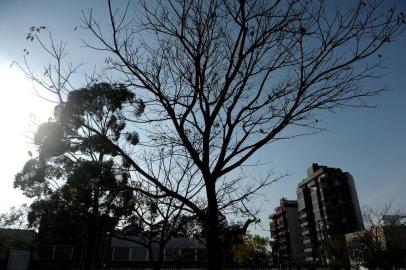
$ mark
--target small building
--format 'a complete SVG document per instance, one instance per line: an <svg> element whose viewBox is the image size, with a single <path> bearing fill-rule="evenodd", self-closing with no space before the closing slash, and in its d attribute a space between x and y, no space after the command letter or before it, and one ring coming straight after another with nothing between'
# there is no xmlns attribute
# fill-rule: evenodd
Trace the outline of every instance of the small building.
<svg viewBox="0 0 406 270"><path fill-rule="evenodd" d="M33 230L20 229L16 229L0 228L0 269L6 269L6 264L9 269L26 269L31 259L36 251L37 237L37 233Z"/></svg>
<svg viewBox="0 0 406 270"><path fill-rule="evenodd" d="M345 237L352 269L359 269L360 266L367 265L375 262L384 264L388 263L393 265L390 266L402 267L406 266L406 225L393 225L391 226L374 226L368 229L346 234ZM379 265L375 265L374 267L379 267ZM373 262L368 262L369 259Z"/></svg>
<svg viewBox="0 0 406 270"><path fill-rule="evenodd" d="M160 249L160 243L158 238L151 238L146 236L126 235L115 234L115 235L106 234L100 241L96 241L101 245L96 245L92 255L93 261L87 262L82 253L83 249L77 245L59 244L45 245L39 246L40 264L45 269L70 269L74 266L83 266L88 263L95 266L132 267L154 265L158 260ZM207 259L206 247L203 239L195 239L184 237L171 237L162 247L163 254L162 263L169 265L177 264L188 265L190 266L204 264Z"/></svg>
<svg viewBox="0 0 406 270"><path fill-rule="evenodd" d="M140 262L153 261L157 261L160 248L159 241L156 240L152 241L146 237L140 236L129 236L121 237L113 236L111 240L111 261L116 262L136 261ZM195 239L184 237L171 237L163 247L163 262L205 262L207 257L206 247L202 239Z"/></svg>

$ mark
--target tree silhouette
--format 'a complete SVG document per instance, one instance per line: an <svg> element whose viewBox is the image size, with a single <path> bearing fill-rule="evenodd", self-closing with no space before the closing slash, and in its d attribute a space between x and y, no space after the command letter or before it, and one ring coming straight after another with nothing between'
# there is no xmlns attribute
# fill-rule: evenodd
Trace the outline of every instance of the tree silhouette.
<svg viewBox="0 0 406 270"><path fill-rule="evenodd" d="M202 176L208 212L190 199L163 186L158 186L163 194L177 198L204 220L207 227L209 269L216 269L221 262L217 261L219 232L218 225L218 211L244 201L253 193L268 183L269 179L245 190L243 183L226 177L229 173L243 165L263 146L276 140L293 136L285 130L290 126L309 128L315 127L317 119L315 114L321 110L332 110L341 106L364 106L360 98L378 94L382 89L364 89L360 83L365 79L374 77L380 65L361 66L362 61L376 53L383 44L390 42L399 34L404 16L396 13L393 8L386 14L380 14L379 2L360 2L347 11L339 10L331 15L326 12L324 3L304 3L300 1L277 2L259 1L178 1L168 2L160 1L152 6L145 2L136 7L136 16L128 18L127 8L121 15L109 0L110 28L111 35L107 37L100 24L93 18L92 13L85 15L86 26L100 42L87 45L111 53L106 62L127 77L126 83L150 98L146 101L145 120L136 123L148 125L151 138L160 138L150 143L159 149L169 143L186 154L192 160ZM159 183L158 179L145 172L138 162L129 157L129 162L147 181ZM221 194L223 188L228 191L225 195ZM142 41L142 34L149 36Z"/></svg>
<svg viewBox="0 0 406 270"><path fill-rule="evenodd" d="M108 232L112 232L124 217L130 216L135 206L135 197L133 189L129 188L130 175L128 167L117 157L114 149L104 142L104 137L84 131L79 123L85 122L98 128L100 134L117 142L123 135L126 139L131 134L130 143L135 145L135 133L122 133L126 125L120 118L120 112L124 107L129 106L136 108L134 94L121 85L112 85L105 83L99 83L89 87L70 92L66 101L55 108L55 118L39 126L34 138L34 142L38 147L38 156L33 158L28 161L21 172L17 174L14 183L15 187L22 189L25 195L37 199L31 204L28 216L29 226L39 227L39 236L42 243L76 244L85 241L81 248L85 258L83 262L90 266L93 261L94 250L98 241Z"/></svg>
<svg viewBox="0 0 406 270"><path fill-rule="evenodd" d="M139 152L130 151L117 140L78 117L80 127L101 139L114 153L123 158L133 171L138 182L137 191L152 198L170 197L180 202L204 223L207 240L209 269L217 269L221 266L219 241L220 237L219 212L247 214L251 219L254 213L246 205L247 201L262 188L277 180L271 176L259 179L250 179L236 172L254 158L258 150L275 141L314 132L318 125L317 115L322 111L348 106L367 106L363 98L382 93L383 88L364 88L362 84L366 79L379 78L380 57L377 53L382 46L393 41L403 30L404 14L393 9L382 11L382 1L359 1L352 8L327 11L325 2L281 1L180 1L139 2L122 10L114 8L112 2L108 0L109 22L105 29L93 16L93 12L84 13L84 28L89 30L95 39L87 42L87 46L106 54L105 62L118 76L119 81L143 98L141 111L134 117L133 111L127 111L121 120L143 131ZM46 88L52 90L62 102L65 84L50 85L36 78L29 69L25 69L27 74ZM186 171L195 176L184 183L179 177ZM49 51L59 64L61 55L57 49ZM56 74L62 73L56 64ZM162 173L162 165L168 173ZM48 71L45 80L51 76Z"/></svg>

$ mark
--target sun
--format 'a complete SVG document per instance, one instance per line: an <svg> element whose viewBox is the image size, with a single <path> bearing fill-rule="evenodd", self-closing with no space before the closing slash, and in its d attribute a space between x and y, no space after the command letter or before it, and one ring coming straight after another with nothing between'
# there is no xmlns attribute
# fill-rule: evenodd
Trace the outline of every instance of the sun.
<svg viewBox="0 0 406 270"><path fill-rule="evenodd" d="M5 134L3 131L1 135L1 140L6 139L4 136L12 143L19 141L21 136L26 132L32 131L30 127L33 121L37 122L46 121L51 116L53 104L39 97L35 94L33 82L24 76L24 74L15 68L1 67L0 70L0 116L2 129L9 130Z"/></svg>
<svg viewBox="0 0 406 270"><path fill-rule="evenodd" d="M0 211L5 211L9 206L18 205L27 200L20 192L13 189L14 175L21 170L24 164L30 158L28 151L35 152L35 147L32 143L33 132L35 132L36 127L33 121L38 123L45 122L52 114L54 104L39 98L34 94L33 83L24 76L18 69L7 66L0 65L0 147L1 151L0 158L0 196L1 204Z"/></svg>

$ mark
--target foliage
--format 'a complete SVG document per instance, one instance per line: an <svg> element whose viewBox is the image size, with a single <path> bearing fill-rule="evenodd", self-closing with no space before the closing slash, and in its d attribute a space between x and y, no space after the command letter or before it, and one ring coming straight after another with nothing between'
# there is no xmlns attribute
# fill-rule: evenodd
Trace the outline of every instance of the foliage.
<svg viewBox="0 0 406 270"><path fill-rule="evenodd" d="M19 229L21 229L26 228L27 222L27 215L28 209L27 204L22 204L21 206L17 208L15 207L11 207L8 212L0 214L0 228Z"/></svg>
<svg viewBox="0 0 406 270"><path fill-rule="evenodd" d="M234 245L232 250L234 257L234 262L242 266L268 266L271 261L271 256L269 250L269 240L258 235L246 235L244 239L243 243Z"/></svg>
<svg viewBox="0 0 406 270"><path fill-rule="evenodd" d="M83 132L81 123L92 124L106 137L119 141L126 124L121 119L121 111L124 107L133 106L135 101L134 95L121 85L112 85L105 83L99 83L79 90L70 92L66 102L55 107L55 119L39 126L34 138L34 142L37 146L39 155L27 161L22 171L16 175L14 186L23 190L26 196L37 199L30 205L28 220L30 226L40 228L40 235L41 241L61 242L65 241L72 242L84 232L102 233L106 231L111 231L120 221L121 217L130 215L134 205L133 189L129 188L130 182L130 175L127 167L123 165L121 159L115 158L115 150L105 143L103 138L91 132Z"/></svg>

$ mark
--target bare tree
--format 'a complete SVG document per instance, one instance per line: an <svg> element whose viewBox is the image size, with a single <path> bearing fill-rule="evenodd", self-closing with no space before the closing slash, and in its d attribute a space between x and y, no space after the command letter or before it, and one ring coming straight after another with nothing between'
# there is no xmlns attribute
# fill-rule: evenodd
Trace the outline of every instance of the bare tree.
<svg viewBox="0 0 406 270"><path fill-rule="evenodd" d="M263 145L295 135L284 131L290 126L302 127L307 132L317 125L316 113L322 110L331 110L343 106L365 106L361 98L379 94L383 89L364 89L360 83L367 78L376 78L380 63L369 65L360 65L362 61L373 55L386 43L390 42L400 33L404 15L397 14L395 10L381 11L379 1L360 2L350 9L327 13L324 2L282 1L214 1L159 1L153 4L138 2L135 17L128 16L131 9L127 7L121 14L108 0L110 19L110 37L106 36L104 29L93 17L91 12L85 15L85 25L100 42L87 45L93 48L111 53L106 61L125 78L126 82L145 97L146 110L143 121L133 121L140 126L145 126L151 140L147 145L160 149L170 143L175 150L170 155L177 155L177 149L187 150L184 158L192 160L202 175L207 212L191 200L162 184L159 179L145 171L136 160L122 151L124 155L145 181L155 183L163 194L180 200L206 222L209 266L213 270L221 263L216 261L218 234L218 213L220 208L224 209L244 201L269 182L269 178L244 189L244 183L226 177L229 173L245 164ZM218 190L222 187L227 190L228 200L219 200Z"/></svg>
<svg viewBox="0 0 406 270"><path fill-rule="evenodd" d="M138 99L121 84L97 83L103 76L94 74L85 74L85 86L79 89L71 85L70 78L79 70L80 64L72 68L72 64L66 64L64 60L66 44L62 42L56 42L50 33L48 39L41 38L39 33L46 29L45 26L30 28L27 37L31 41L37 41L50 57L50 61L44 68L44 73L39 75L31 68L27 57L28 53L24 55L24 64L14 63L27 77L42 87L42 91L36 91L37 95L47 101L55 103L55 117L42 124L34 123L38 128L32 140L38 148L38 156L29 160L22 171L16 175L15 188L21 188L27 197L37 197L37 201L32 204L30 213L32 225L42 222L41 215L36 215L34 208L45 213L43 199L48 200L49 194L63 200L58 192L67 185L66 176L70 174L74 166L86 161L102 163L114 160L113 172L121 176L125 182L117 186L104 186L100 189L93 185L92 215L87 217L88 221L96 223L100 210L101 192L106 192L112 197L109 203L119 214L114 217L120 219L117 228L127 227L122 233L130 232L142 237L139 239L129 239L125 236L114 235L142 245L149 250L149 260L158 262L157 267L159 268L163 260L164 247L171 237L179 231L192 216L184 214L184 203L171 197L161 195L158 188L149 182L138 181L138 173L130 168L126 161L117 156L115 148L105 143L105 139L114 141L129 152L133 151L133 146L139 143L138 133L127 128L121 111L129 111L138 115L144 108L142 100ZM151 152L145 151L137 159L149 174L160 179L172 189L188 198L193 198L200 192L203 186L192 161L169 155L167 151ZM130 200L127 195L120 201L126 209L119 209L113 204L114 196L122 193L133 195ZM86 184L87 179L76 179L79 185ZM153 246L159 246L158 254L153 253ZM57 224L47 222L53 227ZM90 263L93 258L86 258ZM6 215L1 216L5 221ZM70 190L77 190L71 186Z"/></svg>
<svg viewBox="0 0 406 270"><path fill-rule="evenodd" d="M28 208L26 204L23 204L17 208L13 206L7 212L3 213L0 214L0 227L3 228L19 229L23 229L27 228L27 218Z"/></svg>
<svg viewBox="0 0 406 270"><path fill-rule="evenodd" d="M367 205L362 206L362 212L364 223L367 228L378 227L380 228L384 226L393 226L400 225L406 221L406 210L401 207L392 207L392 203L388 203L381 206L378 206L374 208Z"/></svg>
<svg viewBox="0 0 406 270"><path fill-rule="evenodd" d="M171 173L179 174L190 160L196 173L196 190L200 191L192 196L177 189L155 172L159 167L147 168L137 152L130 151L106 137L105 142L111 145L126 161L136 173L141 192L152 197L170 197L180 202L203 221L207 230L208 267L216 270L219 266L219 212L235 211L252 215L245 203L261 189L277 179L271 176L259 179L250 179L243 174L235 176L234 172L244 168L259 149L275 141L317 131L317 115L320 111L349 106L367 106L363 98L379 94L385 88L367 89L362 86L362 81L379 78L381 66L379 48L392 41L402 32L405 16L394 9L382 10L382 1L361 1L347 9L327 10L325 2L291 0L285 1L238 0L232 1L174 0L151 2L145 1L131 2L122 10L117 9L108 0L109 25L105 27L94 18L92 12L84 13L84 25L97 40L85 41L88 46L105 53L107 66L118 75L117 80L132 88L143 101L145 108L139 117L133 117L132 111L126 114L125 120L143 132L139 147L157 157L156 162L168 164ZM93 126L83 123L81 127L102 136ZM144 190L146 186L157 188L155 193ZM375 62L365 61L376 55Z"/></svg>
<svg viewBox="0 0 406 270"><path fill-rule="evenodd" d="M394 208L391 203L381 206L373 208L368 206L363 206L363 211L364 222L369 229L353 233L347 241L348 250L351 259L358 267L362 265L371 269L391 269L401 267L405 265L406 245L405 224L402 224L402 219L405 220L406 215L404 209L400 208Z"/></svg>
<svg viewBox="0 0 406 270"><path fill-rule="evenodd" d="M184 214L191 211L185 208L184 203L172 197L162 196L158 188L150 183L140 182L134 182L137 186L136 192L141 190L135 200L135 204L132 217L123 221L123 235L117 237L140 244L148 249L149 253L148 259L157 263L154 269L160 269L164 258L164 250L166 245L171 238L180 232L194 213ZM196 170L192 165L192 161L186 161L182 164L178 164L177 167L181 167L181 174L177 174L176 171L171 171L172 163L177 164L180 160L175 160L175 156L169 156L167 160L160 157L165 154L161 151L158 157L145 153L142 159L148 172L156 177L163 180L165 185L170 186L172 190L180 194L184 194L191 199L200 192L201 186L197 184ZM137 237L134 238L128 238L126 234ZM135 224L135 230L131 229ZM162 162L164 159L167 163ZM133 186L128 188L134 188Z"/></svg>

